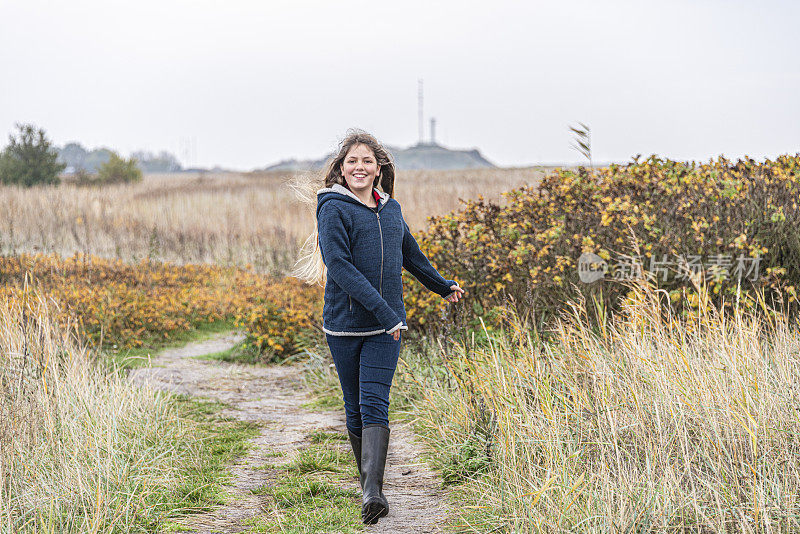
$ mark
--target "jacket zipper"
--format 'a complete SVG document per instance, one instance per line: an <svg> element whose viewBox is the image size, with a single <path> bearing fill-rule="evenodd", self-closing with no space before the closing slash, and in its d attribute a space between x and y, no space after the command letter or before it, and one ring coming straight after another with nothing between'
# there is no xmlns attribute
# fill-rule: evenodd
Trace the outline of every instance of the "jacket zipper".
<svg viewBox="0 0 800 534"><path fill-rule="evenodd" d="M380 216L378 212L376 212L377 221L378 223L379 231L381 246L381 268L379 286L379 293L382 297L382 279L384 259L384 251L382 235L382 228L380 222ZM352 313L352 296L348 295L349 304L349 308Z"/></svg>
<svg viewBox="0 0 800 534"><path fill-rule="evenodd" d="M376 212L377 219L379 230L381 246L381 267L379 287L379 293L382 297L382 277L383 271L384 255L382 234L382 230L380 222L380 216L378 212Z"/></svg>

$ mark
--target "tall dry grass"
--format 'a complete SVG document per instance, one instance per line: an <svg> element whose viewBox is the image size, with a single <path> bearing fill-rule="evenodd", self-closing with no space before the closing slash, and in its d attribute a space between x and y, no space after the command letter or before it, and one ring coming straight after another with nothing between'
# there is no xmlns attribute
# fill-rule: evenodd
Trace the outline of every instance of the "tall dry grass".
<svg viewBox="0 0 800 534"><path fill-rule="evenodd" d="M709 305L706 291L698 314L681 321L666 310L667 295L639 285L623 314L593 332L587 326L585 306L579 304L555 325L552 338L544 339L510 313L513 328L500 334L487 334L488 341L439 346L438 359L406 353L402 372L406 386L418 392L415 410L444 475L467 483L463 487L469 497L460 509L462 529L473 532L651 532L800 532L800 354L800 332L779 313L752 315L736 310L729 317Z"/></svg>
<svg viewBox="0 0 800 534"><path fill-rule="evenodd" d="M119 371L98 366L89 352L67 330L59 329L51 318L51 304L40 296L27 301L0 301L0 532L12 533L25 532L47 533L136 532L152 529L162 521L167 513L184 506L181 473L199 460L196 440L191 439L193 429L176 416L175 406L164 394L132 386Z"/></svg>
<svg viewBox="0 0 800 534"><path fill-rule="evenodd" d="M0 255L42 251L70 255L76 251L129 261L145 258L176 263L209 263L241 267L251 264L257 271L282 275L292 267L300 246L313 229L315 212L305 209L295 201L294 193L285 183L293 176L288 173L147 175L141 183L112 185L100 188L86 188L67 183L54 187L21 188L17 186L0 186ZM481 194L487 198L500 199L500 192L527 183L537 183L544 173L543 168L398 173L395 195L403 205L405 217L414 231L423 227L427 216L449 212L459 208L458 198L474 198Z"/></svg>

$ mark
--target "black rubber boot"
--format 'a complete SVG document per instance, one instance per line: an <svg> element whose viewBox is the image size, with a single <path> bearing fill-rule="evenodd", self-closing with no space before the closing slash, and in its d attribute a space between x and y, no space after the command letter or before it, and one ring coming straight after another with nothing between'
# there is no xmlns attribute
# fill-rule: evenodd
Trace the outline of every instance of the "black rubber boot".
<svg viewBox="0 0 800 534"><path fill-rule="evenodd" d="M348 429L349 438L359 473L359 478L361 481L361 460L362 438L356 435Z"/></svg>
<svg viewBox="0 0 800 534"><path fill-rule="evenodd" d="M384 477L384 472L388 447L390 431L389 427L382 424L367 424L362 427L362 457L361 464L363 469L361 478L362 492L362 520L364 524L372 524L377 523L378 519L388 514L389 505L382 490Z"/></svg>

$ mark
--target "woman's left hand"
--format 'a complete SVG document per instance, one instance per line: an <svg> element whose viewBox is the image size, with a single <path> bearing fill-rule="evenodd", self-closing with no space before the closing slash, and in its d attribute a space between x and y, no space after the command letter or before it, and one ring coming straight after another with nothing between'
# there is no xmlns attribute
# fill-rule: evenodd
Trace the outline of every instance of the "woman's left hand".
<svg viewBox="0 0 800 534"><path fill-rule="evenodd" d="M457 285L453 285L449 287L451 288L454 292L444 298L448 301L453 303L458 302L459 298L467 292Z"/></svg>

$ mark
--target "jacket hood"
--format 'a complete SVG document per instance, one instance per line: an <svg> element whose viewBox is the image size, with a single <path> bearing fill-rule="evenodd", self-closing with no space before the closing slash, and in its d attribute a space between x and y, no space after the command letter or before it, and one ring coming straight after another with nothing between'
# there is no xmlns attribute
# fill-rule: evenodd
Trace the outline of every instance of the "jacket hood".
<svg viewBox="0 0 800 534"><path fill-rule="evenodd" d="M316 213L319 214L319 211L324 203L331 199L336 199L345 200L349 202L362 205L367 207L365 203L360 200L354 193L344 186L340 184L334 184L330 187L322 188L317 191L317 204ZM385 205L391 197L388 194L375 188L372 189L380 196L379 207Z"/></svg>

